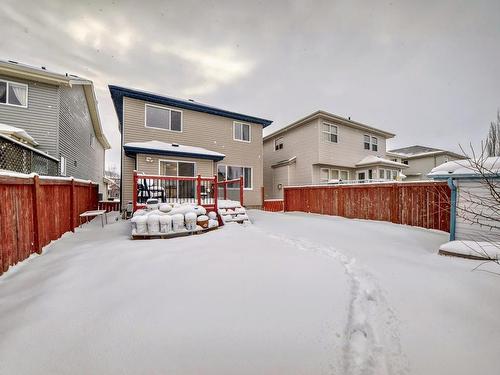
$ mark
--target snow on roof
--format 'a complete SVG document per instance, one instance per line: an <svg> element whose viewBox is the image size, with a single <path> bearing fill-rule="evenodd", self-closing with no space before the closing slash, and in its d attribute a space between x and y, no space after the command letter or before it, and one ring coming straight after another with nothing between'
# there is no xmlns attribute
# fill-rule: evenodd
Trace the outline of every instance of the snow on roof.
<svg viewBox="0 0 500 375"><path fill-rule="evenodd" d="M469 175L471 176L480 174L480 171L474 166L470 159L466 159L464 160L457 160L448 162L440 165L432 169L428 176L433 177L454 176L465 175ZM500 157L486 157L482 162L482 166L484 174L500 174Z"/></svg>
<svg viewBox="0 0 500 375"><path fill-rule="evenodd" d="M3 134L10 136L13 136L17 138L25 141L31 144L32 145L37 146L38 144L35 139L28 134L25 130L9 125L1 123L0 124L0 133Z"/></svg>
<svg viewBox="0 0 500 375"><path fill-rule="evenodd" d="M367 156L357 163L356 162L356 166L370 165L373 164L381 164L400 167L401 168L405 168L409 167L405 164L397 162L392 161L378 156L370 155L371 156Z"/></svg>
<svg viewBox="0 0 500 375"><path fill-rule="evenodd" d="M464 158L463 155L458 154L454 152L436 148L424 146L416 145L397 149L393 149L387 152L389 154L396 155L402 158L413 158L429 156L441 154L445 153L453 156L457 158Z"/></svg>
<svg viewBox="0 0 500 375"><path fill-rule="evenodd" d="M183 145L172 143L167 143L159 141L153 140L154 141L140 142L136 142L126 143L124 146L125 150L133 151L142 150L165 152L169 153L190 154L194 156L199 155L207 156L224 159L225 155L224 154L206 149L199 147Z"/></svg>

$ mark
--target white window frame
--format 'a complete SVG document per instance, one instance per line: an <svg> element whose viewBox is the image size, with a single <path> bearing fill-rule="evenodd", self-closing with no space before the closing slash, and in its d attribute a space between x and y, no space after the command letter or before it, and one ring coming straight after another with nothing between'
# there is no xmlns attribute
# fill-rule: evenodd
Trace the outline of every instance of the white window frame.
<svg viewBox="0 0 500 375"><path fill-rule="evenodd" d="M379 152L378 151L378 138L373 136L371 138L371 151ZM374 150L374 145L376 148L376 150Z"/></svg>
<svg viewBox="0 0 500 375"><path fill-rule="evenodd" d="M371 136L367 134L364 134L363 137L363 149L366 151L370 151L371 149ZM368 138L368 142L366 142L366 138ZM366 146L368 143L368 148L366 148Z"/></svg>
<svg viewBox="0 0 500 375"><path fill-rule="evenodd" d="M337 125L326 122L322 122L322 130L321 128L322 133L327 134L329 135L326 140L327 142L337 144L339 143L339 137L340 139L339 132L339 128ZM336 135L336 141L332 141L330 135ZM329 131L325 131L324 128L325 125L329 126ZM337 130L336 131L334 134L331 130L331 127L333 127Z"/></svg>
<svg viewBox="0 0 500 375"><path fill-rule="evenodd" d="M146 103L144 109L144 118L145 124L144 122L145 128L146 128L165 131L177 133L182 133L183 131L183 111L176 108L174 108ZM151 126L147 126L147 107L150 107L157 108L165 110L169 110L170 116L169 127L168 129ZM180 113L181 114L181 118L180 120L181 124L181 129L179 130L173 130L171 129L172 119L172 111L176 111Z"/></svg>
<svg viewBox="0 0 500 375"><path fill-rule="evenodd" d="M253 167L248 166L236 165L221 164L217 164L216 169L217 167L217 176L218 174L218 170L219 166L224 167L225 169L225 179L227 182L228 178L227 179L228 172L228 167L239 168L248 168L250 169L251 181L251 185L249 188L243 187L243 190L253 190L253 184L254 180ZM227 187L228 190L239 190L239 188L235 188ZM244 179L244 175L243 173L243 177ZM245 182L244 180L244 184L245 186Z"/></svg>
<svg viewBox="0 0 500 375"><path fill-rule="evenodd" d="M347 177L344 181L349 179L349 172L350 171L341 169L333 168L320 167L320 171L319 178L320 183L328 183L328 181L332 180L332 172L335 171L337 172L337 177L336 179L340 181L341 179L341 173L343 172L347 173ZM328 178L326 182L322 179L321 174L322 171L326 171L324 170L328 171Z"/></svg>
<svg viewBox="0 0 500 375"><path fill-rule="evenodd" d="M346 180L349 180L350 174L348 170L339 170L339 180L341 180L341 174L342 172L346 172L347 173L347 177ZM342 181L344 181L343 179Z"/></svg>
<svg viewBox="0 0 500 375"><path fill-rule="evenodd" d="M274 141L274 151L278 151L283 149L284 147L284 138L282 135L281 137L277 137ZM281 143L282 147L277 149L276 147L277 143L280 139L281 141Z"/></svg>
<svg viewBox="0 0 500 375"><path fill-rule="evenodd" d="M233 121L233 140L235 141L247 143L251 143L252 137L251 126L250 124L239 121ZM244 126L242 125L248 126L249 132L248 131L249 136L249 140L239 139L236 138L236 133L235 128L236 130L236 125L239 125ZM243 137L243 126L241 133Z"/></svg>
<svg viewBox="0 0 500 375"><path fill-rule="evenodd" d="M67 174L67 165L66 158L64 156L60 155L60 175L62 176L66 176Z"/></svg>
<svg viewBox="0 0 500 375"><path fill-rule="evenodd" d="M6 102L2 104L0 101L0 105L6 105L19 108L28 108L28 106L29 94L28 96L29 87L27 84L14 81L5 80L0 78L0 82L2 82L6 83ZM24 86L26 90L26 105L18 105L9 103L9 85L12 84L22 86Z"/></svg>
<svg viewBox="0 0 500 375"><path fill-rule="evenodd" d="M320 168L319 180L320 184L327 184L330 179L330 169L328 168ZM323 171L327 171L327 177L326 181L322 178L321 174Z"/></svg>
<svg viewBox="0 0 500 375"><path fill-rule="evenodd" d="M194 177L198 176L197 175L197 163L192 161L180 160L158 159L158 174L159 176L176 177L187 177L185 176L179 176L179 168L178 163L180 162L185 163L189 163L194 164ZM161 162L168 162L177 163L177 174L176 176L166 175L162 175L161 172Z"/></svg>

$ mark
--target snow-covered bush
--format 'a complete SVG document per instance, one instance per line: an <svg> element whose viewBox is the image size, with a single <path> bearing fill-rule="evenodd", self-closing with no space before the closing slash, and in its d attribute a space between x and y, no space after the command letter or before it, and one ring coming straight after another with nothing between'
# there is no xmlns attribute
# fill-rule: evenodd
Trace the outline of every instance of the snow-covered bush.
<svg viewBox="0 0 500 375"><path fill-rule="evenodd" d="M184 219L186 224L186 229L190 231L196 230L196 228L197 216L195 212L188 212L184 215Z"/></svg>
<svg viewBox="0 0 500 375"><path fill-rule="evenodd" d="M162 215L164 216L160 216L159 220L160 224L160 232L164 234L168 234L168 233L172 232L172 217L168 215Z"/></svg>

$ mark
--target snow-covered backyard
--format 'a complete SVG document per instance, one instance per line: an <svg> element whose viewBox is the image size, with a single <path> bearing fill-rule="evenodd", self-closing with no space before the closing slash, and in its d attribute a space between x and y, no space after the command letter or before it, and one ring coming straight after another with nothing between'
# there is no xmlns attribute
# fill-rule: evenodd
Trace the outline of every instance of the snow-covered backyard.
<svg viewBox="0 0 500 375"><path fill-rule="evenodd" d="M445 233L391 224L308 214L249 211L254 225L233 224L203 235L165 240L130 241L130 223L119 221L100 229L100 222L93 222L49 245L42 256L37 256L12 269L0 278L0 374L474 374L499 374L500 367L500 276L471 270L479 263L475 261L438 256L437 249L448 239Z"/></svg>

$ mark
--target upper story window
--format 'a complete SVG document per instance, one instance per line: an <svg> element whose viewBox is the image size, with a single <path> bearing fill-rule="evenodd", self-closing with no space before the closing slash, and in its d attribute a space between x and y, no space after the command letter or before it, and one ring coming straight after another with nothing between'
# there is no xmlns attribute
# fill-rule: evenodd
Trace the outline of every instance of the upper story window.
<svg viewBox="0 0 500 375"><path fill-rule="evenodd" d="M372 137L371 139L372 143L372 151L378 151L378 139L376 137Z"/></svg>
<svg viewBox="0 0 500 375"><path fill-rule="evenodd" d="M323 127L322 131L325 136L325 139L330 142L334 143L338 143L338 127L334 125L327 123L323 123Z"/></svg>
<svg viewBox="0 0 500 375"><path fill-rule="evenodd" d="M275 138L274 145L276 151L282 149L283 149L284 141L283 137L280 137L276 139Z"/></svg>
<svg viewBox="0 0 500 375"><path fill-rule="evenodd" d="M164 107L155 106L146 104L145 115L145 126L147 127L180 132L182 131L182 111L172 109Z"/></svg>
<svg viewBox="0 0 500 375"><path fill-rule="evenodd" d="M368 135L364 135L364 149L366 150L370 150L370 136Z"/></svg>
<svg viewBox="0 0 500 375"><path fill-rule="evenodd" d="M238 122L234 122L233 125L233 139L236 140L240 141L249 142L251 141L251 134L250 125L248 124Z"/></svg>
<svg viewBox="0 0 500 375"><path fill-rule="evenodd" d="M28 104L28 85L24 84L2 80L0 80L0 104L4 104L26 108Z"/></svg>

